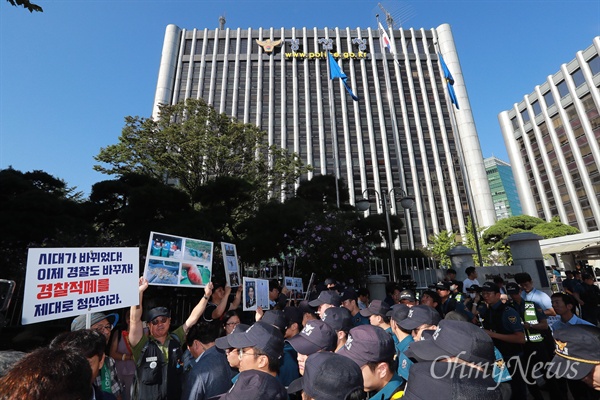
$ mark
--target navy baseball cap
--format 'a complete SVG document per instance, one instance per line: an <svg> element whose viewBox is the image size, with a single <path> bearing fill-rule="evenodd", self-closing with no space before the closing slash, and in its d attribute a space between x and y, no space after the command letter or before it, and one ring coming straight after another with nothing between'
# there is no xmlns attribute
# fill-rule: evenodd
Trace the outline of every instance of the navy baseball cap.
<svg viewBox="0 0 600 400"><path fill-rule="evenodd" d="M424 305L420 305L411 307L406 318L397 324L398 326L405 330L411 331L423 325L436 325L441 321L441 317L438 311L431 307Z"/></svg>
<svg viewBox="0 0 600 400"><path fill-rule="evenodd" d="M500 289L498 285L496 283L487 281L489 282L485 282L481 287L481 291L484 292L491 292L500 293Z"/></svg>
<svg viewBox="0 0 600 400"><path fill-rule="evenodd" d="M239 399L250 400L262 400L266 399L279 400L288 400L288 395L286 389L275 377L268 373L258 370L245 370L239 374L236 382L227 393L216 397L212 397L211 400L235 400Z"/></svg>
<svg viewBox="0 0 600 400"><path fill-rule="evenodd" d="M215 340L215 344L217 348L222 349L226 349L233 348L234 346L230 344L229 339L232 335L239 335L245 332L250 326L245 324L241 324L236 325L232 332L228 335L221 337L220 337Z"/></svg>
<svg viewBox="0 0 600 400"><path fill-rule="evenodd" d="M352 316L349 310L344 307L330 307L324 311L320 319L336 331L340 331L349 332L349 330L353 328Z"/></svg>
<svg viewBox="0 0 600 400"><path fill-rule="evenodd" d="M335 330L330 326L321 320L311 320L306 323L306 325L299 334L286 340L298 353L305 355L310 355L320 351L334 351L337 345L337 336Z"/></svg>
<svg viewBox="0 0 600 400"><path fill-rule="evenodd" d="M291 306L289 306L284 309L284 313L287 325L287 327L290 327L293 323L297 323L300 327L302 325L303 315L303 313L301 309L297 307Z"/></svg>
<svg viewBox="0 0 600 400"><path fill-rule="evenodd" d="M232 347L240 349L248 347L256 347L270 357L278 359L282 356L283 352L284 342L283 335L279 329L267 323L260 321L258 321L244 332L237 335L229 335L228 341L231 346Z"/></svg>
<svg viewBox="0 0 600 400"><path fill-rule="evenodd" d="M358 295L356 291L352 288L346 288L341 294L341 301L349 300L351 299L356 300L358 299Z"/></svg>
<svg viewBox="0 0 600 400"><path fill-rule="evenodd" d="M283 332L288 328L287 320L283 310L266 310L264 314L260 321L267 323L274 326L279 329Z"/></svg>
<svg viewBox="0 0 600 400"><path fill-rule="evenodd" d="M341 304L341 300L340 296L336 291L330 290L324 290L319 294L318 298L309 302L310 307L317 307L323 304L330 304L338 308Z"/></svg>
<svg viewBox="0 0 600 400"><path fill-rule="evenodd" d="M441 320L436 330L432 333L431 338L411 343L409 347L405 352L408 357L415 358L420 361L436 361L443 358L448 358L455 357L468 362L486 364L490 364L495 361L494 346L492 339L481 329L477 326L469 322L452 320Z"/></svg>
<svg viewBox="0 0 600 400"><path fill-rule="evenodd" d="M298 307L303 314L306 313L308 313L316 315L317 313L317 308L312 306L309 304L310 302L306 300L303 300L299 303Z"/></svg>
<svg viewBox="0 0 600 400"><path fill-rule="evenodd" d="M472 376L479 377L478 370L472 368L465 364L461 364L440 362L419 362L412 365L410 369L406 387L402 399L411 400L436 399L475 399L498 400L502 399L502 395L497 385L491 377L466 379L465 376L471 377Z"/></svg>
<svg viewBox="0 0 600 400"><path fill-rule="evenodd" d="M368 307L360 311L360 314L365 317L368 317L372 315L376 315L385 316L390 309L388 304L380 300L373 300Z"/></svg>
<svg viewBox="0 0 600 400"><path fill-rule="evenodd" d="M401 291L399 297L400 301L405 300L411 302L416 302L416 300L415 293L411 290L407 290L409 289Z"/></svg>
<svg viewBox="0 0 600 400"><path fill-rule="evenodd" d="M435 288L439 290L450 290L451 285L452 287L452 282L450 281L441 281L436 284Z"/></svg>
<svg viewBox="0 0 600 400"><path fill-rule="evenodd" d="M515 282L508 282L506 285L506 290L507 294L517 294L521 292L521 289L519 285Z"/></svg>
<svg viewBox="0 0 600 400"><path fill-rule="evenodd" d="M556 346L555 355L547 372L558 378L564 378L572 380L579 380L585 377L598 365L600 365L600 329L594 326L582 325L571 325L552 332Z"/></svg>
<svg viewBox="0 0 600 400"><path fill-rule="evenodd" d="M378 362L390 359L395 355L395 348L392 336L382 328L371 325L361 325L350 330L346 344L336 353L348 357L361 367L370 362Z"/></svg>
<svg viewBox="0 0 600 400"><path fill-rule="evenodd" d="M302 390L312 398L323 400L334 400L345 399L348 394L358 389L362 389L364 385L363 378L361 370L355 362L348 358L335 353L319 352L307 357L303 376L291 382L288 388L288 393L295 393Z"/></svg>
<svg viewBox="0 0 600 400"><path fill-rule="evenodd" d="M411 308L404 304L397 304L392 307L392 309L386 314L398 324L405 319L406 319Z"/></svg>

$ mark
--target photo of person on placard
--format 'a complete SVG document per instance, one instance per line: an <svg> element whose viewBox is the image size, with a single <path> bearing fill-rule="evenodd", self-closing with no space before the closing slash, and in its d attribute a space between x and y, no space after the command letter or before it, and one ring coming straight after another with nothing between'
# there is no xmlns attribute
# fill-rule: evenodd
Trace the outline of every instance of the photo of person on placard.
<svg viewBox="0 0 600 400"><path fill-rule="evenodd" d="M247 308L251 308L256 306L255 284L255 282L250 281L252 282L246 282L246 286L245 290L246 294L246 306Z"/></svg>

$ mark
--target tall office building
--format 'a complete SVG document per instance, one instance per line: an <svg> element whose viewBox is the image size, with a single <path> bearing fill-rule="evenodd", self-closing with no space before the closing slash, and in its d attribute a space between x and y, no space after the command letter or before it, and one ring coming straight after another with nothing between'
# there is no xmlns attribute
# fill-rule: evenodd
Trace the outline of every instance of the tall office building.
<svg viewBox="0 0 600 400"><path fill-rule="evenodd" d="M495 157L490 157L483 160L486 171L491 193L497 220L498 220L522 214L521 207L514 178L510 164L507 163Z"/></svg>
<svg viewBox="0 0 600 400"><path fill-rule="evenodd" d="M499 114L499 120L513 170L524 214L535 216L549 221L553 216L559 216L562 222L578 228L582 233L600 230L600 96L600 59L598 54L600 50L600 37L594 37L592 46L576 53L576 58L561 66L559 71L549 76L519 103Z"/></svg>
<svg viewBox="0 0 600 400"><path fill-rule="evenodd" d="M368 190L371 200L380 199L375 193L389 192L397 200L405 193L416 198L411 210L403 210L398 201L391 201L391 212L403 214L405 226L401 233L401 244L415 248L425 244L429 235L445 230L464 233L468 213L466 179L467 174L478 223L483 226L493 225L495 217L479 144L457 54L449 24L428 30L388 30L392 47L397 49L395 56L382 48L377 30L341 28L329 29L306 28L228 29L221 20L220 29L186 30L170 24L166 30L153 113L157 116L159 104L174 104L187 98L202 98L219 111L246 123L252 123L267 132L268 141L298 153L304 162L315 167L309 178L316 174L338 175L347 182L352 205ZM348 79L348 83L360 100L353 101L340 80L331 81L328 74L327 53L329 48ZM460 110L451 103L438 52L442 54L455 80L454 86ZM382 203L373 201L372 211L382 212Z"/></svg>

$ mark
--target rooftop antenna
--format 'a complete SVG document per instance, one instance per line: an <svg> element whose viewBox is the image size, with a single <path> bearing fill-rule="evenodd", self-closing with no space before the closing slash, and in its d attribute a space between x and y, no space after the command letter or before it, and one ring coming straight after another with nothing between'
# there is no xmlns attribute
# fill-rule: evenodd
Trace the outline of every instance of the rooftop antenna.
<svg viewBox="0 0 600 400"><path fill-rule="evenodd" d="M385 15L386 23L389 29L400 28L407 20L415 15L415 13L409 5L405 4L400 4L397 2L384 2L377 4L379 9L383 12L383 15ZM375 13L380 12L376 8Z"/></svg>
<svg viewBox="0 0 600 400"><path fill-rule="evenodd" d="M223 30L225 26L226 20L224 15L223 15L219 17L219 29L222 30Z"/></svg>

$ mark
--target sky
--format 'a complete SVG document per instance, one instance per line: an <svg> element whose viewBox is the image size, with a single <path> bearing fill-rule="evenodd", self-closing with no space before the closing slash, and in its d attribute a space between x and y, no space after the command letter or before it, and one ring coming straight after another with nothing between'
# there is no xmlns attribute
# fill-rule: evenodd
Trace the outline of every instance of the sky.
<svg viewBox="0 0 600 400"><path fill-rule="evenodd" d="M0 169L11 167L21 171L43 170L88 195L94 183L113 178L93 171L94 159L102 147L117 143L127 116L151 117L165 28L169 23L184 29L216 29L220 15L225 15L228 28L351 27L376 27L377 0L218 1L200 0L32 0L44 9L44 13L32 13L0 0ZM600 0L539 1L443 0L421 1L380 1L405 29L434 28L444 23L451 25L484 157L494 156L509 161L497 118L499 113L510 108L575 57L576 52L590 46L594 37L600 35Z"/></svg>

